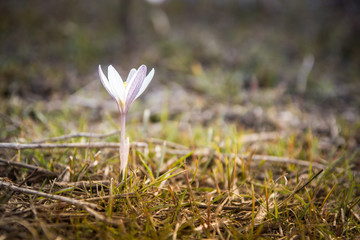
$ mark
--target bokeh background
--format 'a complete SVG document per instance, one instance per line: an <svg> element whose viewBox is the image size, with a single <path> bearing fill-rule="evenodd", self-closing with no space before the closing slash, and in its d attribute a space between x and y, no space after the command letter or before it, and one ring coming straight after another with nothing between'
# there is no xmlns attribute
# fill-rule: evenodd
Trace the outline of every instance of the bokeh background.
<svg viewBox="0 0 360 240"><path fill-rule="evenodd" d="M239 0L146 1L142 0L128 1L115 0L101 1L36 1L15 0L13 1L1 1L1 57L0 61L1 95L6 97L16 94L23 96L35 94L46 98L57 92L71 93L89 81L88 76L96 72L97 65L110 63L120 66L124 71L143 62L158 69L160 82L177 81L196 87L188 75L197 75L202 70L222 75L233 74L239 87L246 87L252 76L257 78L260 87L274 87L282 83L290 87L296 86L296 80L303 62L314 57L313 67L309 75L308 91L322 90L323 94L329 97L355 90L352 86L359 79L360 63L360 11L358 2L351 0L326 0L289 1L273 0L269 1ZM221 81L221 77L211 74L215 81Z"/></svg>

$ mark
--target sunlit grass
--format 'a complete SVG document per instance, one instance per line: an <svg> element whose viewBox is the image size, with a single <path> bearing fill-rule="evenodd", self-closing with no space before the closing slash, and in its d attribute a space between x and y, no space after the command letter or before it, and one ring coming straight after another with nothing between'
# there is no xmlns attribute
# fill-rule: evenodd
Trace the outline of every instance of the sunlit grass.
<svg viewBox="0 0 360 240"><path fill-rule="evenodd" d="M300 133L293 133L268 141L256 143L256 147L242 141L242 136L252 132L238 125L217 120L206 126L197 123L184 125L180 115L173 118L169 114L165 104L156 121L146 123L147 134L144 134L144 119L133 119L129 122L128 133L132 141L147 142L146 148L131 148L127 181L119 181L119 154L117 149L100 149L92 148L1 150L1 157L38 166L59 173L59 178L54 182L40 177L25 184L41 191L77 199L100 198L91 202L98 204L97 212L116 222L116 224L97 220L88 212L58 201L16 194L8 199L5 208L12 209L16 200L21 204L26 204L23 200L29 198L37 213L37 217L24 216L24 221L33 226L31 231L25 231L23 236L66 236L71 239L81 239L91 237L113 239L119 238L170 239L174 236L186 239L202 238L269 239L308 236L312 239L324 239L340 237L350 238L359 234L359 180L351 170L356 162L358 154L345 148L326 151L320 149L318 137L310 130ZM45 111L44 106L38 105L33 106L30 115L21 111L24 101L8 105L13 111L8 117L22 123L17 131L9 130L3 134L8 142L28 142L56 137L73 132L90 132L103 122L88 122L94 111L83 109L66 109L63 115L61 111ZM302 159L309 162L308 166L279 162L251 161L252 154L257 154ZM118 142L118 133L99 139L84 137L71 138L57 142ZM115 132L119 121L115 114L104 114L102 121L107 121L107 132ZM6 174L14 183L27 177L30 171L19 169L12 176L6 168ZM320 175L312 179L320 169L312 166L312 162L323 163L326 167ZM246 159L235 157L239 154L245 154L250 157ZM165 140L160 142L154 141L150 137ZM89 186L75 184L85 181ZM6 211L6 217L11 217L11 213ZM99 180L107 180L103 183L95 183ZM45 227L40 227L46 221ZM308 185L302 187L308 181Z"/></svg>

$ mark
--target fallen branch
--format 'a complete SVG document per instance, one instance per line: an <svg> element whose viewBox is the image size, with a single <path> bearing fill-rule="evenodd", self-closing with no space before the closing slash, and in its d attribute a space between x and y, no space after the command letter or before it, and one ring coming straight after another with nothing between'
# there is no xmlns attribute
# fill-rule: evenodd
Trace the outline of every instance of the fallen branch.
<svg viewBox="0 0 360 240"><path fill-rule="evenodd" d="M88 143L63 143L59 144L43 143L0 143L0 148L17 149L17 150L24 149L43 149L64 148L119 148L120 144L119 143L109 142L90 142ZM129 145L132 147L138 147L142 148L148 146L147 143L141 142L133 142Z"/></svg>
<svg viewBox="0 0 360 240"><path fill-rule="evenodd" d="M73 138L85 137L88 138L104 138L115 135L120 133L120 131L119 130L106 134L100 134L84 132L76 133L69 134L57 137L45 139L34 141L31 143L38 143L53 142L60 141Z"/></svg>
<svg viewBox="0 0 360 240"><path fill-rule="evenodd" d="M113 132L105 134L99 134L86 132L74 133L61 136L57 137L39 140L37 140L30 143L32 144L36 144L48 142L53 142L65 140L74 138L78 138L82 137L87 138L104 138L115 135L119 134L121 132L118 130ZM166 142L168 147L183 149L188 149L186 146L172 142L167 141L165 140L154 138L150 138L146 140L148 141L146 142L150 142L154 144L161 144L161 145L165 142ZM243 138L247 141L257 138L256 136L259 136L258 134L251 134L247 135L244 135ZM260 133L260 138L264 137L267 138L269 137L266 133L265 135L261 134Z"/></svg>
<svg viewBox="0 0 360 240"><path fill-rule="evenodd" d="M11 161L3 159L0 159L0 163L5 163L3 164L8 165L15 166L28 169L35 171L36 171L50 177L57 177L57 174L53 172L48 170L41 167L31 165L19 162Z"/></svg>
<svg viewBox="0 0 360 240"><path fill-rule="evenodd" d="M39 140L33 141L32 144L38 143L53 142L65 140L74 138L78 138L82 137L87 138L104 138L115 135L119 134L121 132L118 130L105 134L101 134L86 132L73 133L64 135L57 137L50 138ZM275 140L282 136L283 134L276 132L260 132L262 133L257 133L245 134L241 136L241 141L243 144L248 143L263 141ZM187 149L187 147L183 145L177 143L171 142L165 140L154 138L150 138L146 140L155 144L162 144L166 141L168 146L171 147L181 149Z"/></svg>
<svg viewBox="0 0 360 240"><path fill-rule="evenodd" d="M0 148L21 149L41 149L64 148L119 148L120 144L112 142L91 142L87 143L63 143L59 144L41 143L0 143ZM322 164L303 160L267 155L250 155L238 154L239 159L236 160L239 165L241 165L240 159L256 161L265 161L281 163L292 164L309 167L308 166L312 165L312 167L319 169L324 169L327 167ZM208 156L213 154L214 150L210 148L200 148L195 151L192 155L199 156ZM180 155L184 155L188 154L191 150L181 149L167 149L166 152L167 154ZM130 142L131 147L144 148L148 146L148 144L144 142ZM217 154L221 157L234 157L234 154Z"/></svg>

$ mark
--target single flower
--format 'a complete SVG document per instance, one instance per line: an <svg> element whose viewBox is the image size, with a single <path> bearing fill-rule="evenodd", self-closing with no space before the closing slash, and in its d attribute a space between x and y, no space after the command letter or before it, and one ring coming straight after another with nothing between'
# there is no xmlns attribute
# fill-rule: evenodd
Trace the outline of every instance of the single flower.
<svg viewBox="0 0 360 240"><path fill-rule="evenodd" d="M120 154L120 171L122 175L123 179L125 179L129 153L130 144L129 143L129 138L125 139L126 116L130 106L134 100L138 98L144 91L153 78L155 71L153 68L146 76L147 68L145 65L141 65L137 70L133 68L129 73L126 81L124 82L114 67L110 65L108 68L108 77L104 74L99 64L98 72L103 85L108 92L116 101L119 108L120 114L121 125L120 146L119 152Z"/></svg>
<svg viewBox="0 0 360 240"><path fill-rule="evenodd" d="M119 74L111 64L108 68L108 77L104 74L99 64L98 72L103 85L108 92L116 101L119 107L120 113L127 113L132 102L140 96L144 91L153 78L155 71L153 68L146 76L147 68L145 65L141 65L137 71L134 67L129 73L126 81L124 82Z"/></svg>

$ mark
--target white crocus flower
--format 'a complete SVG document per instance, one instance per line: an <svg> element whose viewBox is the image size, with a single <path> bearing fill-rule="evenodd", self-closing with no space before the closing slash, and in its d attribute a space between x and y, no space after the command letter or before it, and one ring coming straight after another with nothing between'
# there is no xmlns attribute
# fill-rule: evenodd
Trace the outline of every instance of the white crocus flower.
<svg viewBox="0 0 360 240"><path fill-rule="evenodd" d="M108 77L104 74L102 70L100 64L98 69L100 78L105 88L109 93L117 102L121 113L127 113L132 102L142 94L149 84L154 76L155 71L153 68L146 77L146 74L147 69L145 65L141 65L137 70L134 68L130 71L126 81L124 82L119 74L111 64L108 68Z"/></svg>
<svg viewBox="0 0 360 240"><path fill-rule="evenodd" d="M132 102L140 96L144 91L153 78L155 71L153 68L146 76L147 68L145 65L141 65L137 70L133 68L129 73L126 81L124 82L121 77L111 64L108 68L108 77L104 74L99 64L98 72L103 85L108 92L116 101L118 105L121 117L121 125L120 148L120 171L124 180L125 178L126 172L125 172L127 165L129 153L129 138L125 139L125 134L126 116L130 106Z"/></svg>

